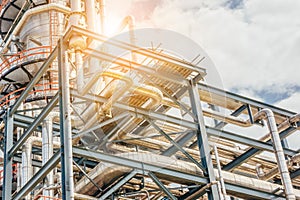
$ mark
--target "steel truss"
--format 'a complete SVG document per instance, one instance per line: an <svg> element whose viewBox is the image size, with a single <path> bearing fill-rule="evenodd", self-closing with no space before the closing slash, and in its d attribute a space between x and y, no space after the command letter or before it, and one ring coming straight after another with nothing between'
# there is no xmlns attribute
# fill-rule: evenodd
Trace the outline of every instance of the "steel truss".
<svg viewBox="0 0 300 200"><path fill-rule="evenodd" d="M84 101L102 104L109 100L105 97L90 93L83 95L69 85L69 67L67 53L68 48L67 43L71 35L81 35L101 42L105 41L110 45L130 51L138 48L119 41L112 40L106 41L107 38L77 27L71 27L61 39L56 47L26 88L13 106L7 110L5 123L3 199L21 199L32 191L50 171L59 165L62 173L62 198L66 200L74 199L73 158L79 166L88 162L94 166L99 162L109 163L118 166L123 166L130 169L128 173L123 175L119 180L104 192L100 192L99 199L106 199L116 194L118 190L132 179L138 175L150 177L160 190L156 194L166 196L170 199L179 199L194 195L199 196L206 194L209 199L220 199L214 165L215 165L208 138L216 138L249 146L250 148L223 165L223 170L232 171L253 158L262 151L273 152L272 141L268 138L262 140L244 136L240 134L222 130L228 123L219 121L214 127L206 125L202 108L201 101L232 110L232 116L247 115L251 123L263 123L253 121L253 115L263 108L270 108L274 113L280 123L297 113L291 112L206 85L198 82L205 73L205 69L197 68L198 75L189 80L178 77L168 77L144 65L137 63L130 63L126 60L98 50L87 48L83 53L96 58L118 64L136 71L141 74L145 73L176 84L180 85L181 89L173 96L175 103L191 116L192 120L179 118L162 112L165 108L161 107L155 110L147 110L127 105L122 102L115 102L112 106L117 109L124 110L126 114L116 116L82 132L78 132L71 124L71 97L80 99ZM202 174L197 174L161 166L134 159L106 153L99 151L72 146L72 140L100 128L117 121L123 120L123 124L107 131L103 144L118 130L126 126L127 116L143 119L131 133L138 136L132 140L145 139L138 134L152 126L158 133L157 137L166 138L170 144L168 148L163 150L160 154L167 157L179 154L183 154L189 163L193 163ZM41 168L17 193L12 194L12 161L20 162L18 151L34 131L41 131L41 123L54 108L59 107L60 115L60 123L53 125L54 134L60 134L60 148L45 165L41 165L40 161L35 161L35 165ZM59 67L59 91L35 119L22 114L18 108L55 59L58 59ZM248 198L270 199L284 196L280 191L268 192L224 181L226 189L230 195ZM138 53L150 58L178 65L194 71L191 65L155 52L142 49ZM169 180L174 180L185 185L196 185L197 190L190 190L181 196L175 195L172 189L167 186L164 180L167 176ZM186 130L177 138L172 137L163 130L159 122L164 122ZM279 133L282 140L299 129L300 123L296 122ZM15 142L13 136L15 127L26 128L24 134ZM284 151L286 156L290 157L299 153L285 146ZM189 97L190 107L176 98L184 95ZM199 150L197 157L191 154L190 149L197 145ZM294 180L300 175L299 169L291 172L291 176ZM212 99L206 99L206 93L212 94ZM229 105L224 105L224 97ZM213 97L220 100L215 102Z"/></svg>

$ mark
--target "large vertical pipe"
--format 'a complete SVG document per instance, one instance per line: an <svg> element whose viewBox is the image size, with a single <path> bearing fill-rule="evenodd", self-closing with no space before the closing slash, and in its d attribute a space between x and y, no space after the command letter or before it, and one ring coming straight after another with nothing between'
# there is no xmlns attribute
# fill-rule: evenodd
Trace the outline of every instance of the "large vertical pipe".
<svg viewBox="0 0 300 200"><path fill-rule="evenodd" d="M83 62L82 55L80 50L76 50L75 53L75 64L77 72L77 79L76 77L77 83L77 89L81 94L81 90L82 92L84 85L85 87L84 80L84 73Z"/></svg>
<svg viewBox="0 0 300 200"><path fill-rule="evenodd" d="M95 32L96 13L95 6L95 0L85 0L86 3L85 4L87 20L87 29L91 31Z"/></svg>
<svg viewBox="0 0 300 200"><path fill-rule="evenodd" d="M50 114L47 119L44 120L42 127L42 165L45 165L50 158L52 157L53 153L53 138L52 123L53 125L52 119L52 115ZM47 177L47 181L46 186L49 186L54 184L53 174L53 170L52 170L48 173ZM53 197L54 195L53 190L44 190L43 193L44 197L45 196Z"/></svg>
<svg viewBox="0 0 300 200"><path fill-rule="evenodd" d="M276 123L275 118L273 112L269 109L263 109L254 116L254 120L262 119L266 119L273 143L274 150L280 173L280 174L285 191L285 195L287 200L294 200L296 199L293 188L292 184L287 165L285 160L285 156L283 150Z"/></svg>
<svg viewBox="0 0 300 200"><path fill-rule="evenodd" d="M32 140L30 137L23 146L22 149L22 174L21 183L22 187L25 185L32 176L32 170L33 172L32 165ZM30 199L30 195L27 195L25 198L25 200L29 200Z"/></svg>
<svg viewBox="0 0 300 200"><path fill-rule="evenodd" d="M136 45L136 39L134 30L135 26L135 20L133 16L129 15L125 17L121 23L120 28L119 26L118 32L120 32L128 26L129 32L129 36L130 42L132 45ZM132 61L135 62L137 61L137 58L135 53L133 52L131 52Z"/></svg>
<svg viewBox="0 0 300 200"><path fill-rule="evenodd" d="M100 7L100 18L101 22L100 20L101 26L101 32L104 36L105 34L105 25L106 27L105 22L105 0L101 0L99 1Z"/></svg>
<svg viewBox="0 0 300 200"><path fill-rule="evenodd" d="M71 13L69 21L69 25L74 25L78 26L80 21L81 14L80 14L82 10L81 7L81 0L70 0Z"/></svg>

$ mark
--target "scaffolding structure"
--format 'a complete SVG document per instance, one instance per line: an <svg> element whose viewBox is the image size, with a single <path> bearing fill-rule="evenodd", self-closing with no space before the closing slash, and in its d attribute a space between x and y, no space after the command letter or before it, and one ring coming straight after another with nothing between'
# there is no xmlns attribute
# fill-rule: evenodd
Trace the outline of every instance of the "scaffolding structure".
<svg viewBox="0 0 300 200"><path fill-rule="evenodd" d="M206 75L206 69L160 51L136 46L134 42L133 17L125 17L122 27L129 26L131 39L131 43L109 38L95 32L94 17L100 17L99 27L104 27L104 1L80 0L46 2L18 0L1 2L0 28L3 41L2 45L0 70L1 92L1 126L3 146L3 169L1 173L2 199L39 199L43 200L100 199L250 199L300 199L300 152L289 148L285 139L299 130L300 124L300 115L296 113L270 105L207 85L203 80ZM258 126L262 137L247 136L225 128L230 127L248 130ZM124 56L117 56L106 49L118 49L129 54ZM106 43L104 48L94 45Z"/></svg>

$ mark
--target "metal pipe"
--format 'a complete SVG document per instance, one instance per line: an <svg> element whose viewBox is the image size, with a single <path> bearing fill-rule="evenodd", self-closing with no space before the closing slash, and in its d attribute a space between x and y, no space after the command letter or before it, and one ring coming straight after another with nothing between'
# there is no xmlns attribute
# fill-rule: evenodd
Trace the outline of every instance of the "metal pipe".
<svg viewBox="0 0 300 200"><path fill-rule="evenodd" d="M219 157L217 147L218 146L214 145L214 149L215 157L217 165L217 167L219 178L220 185L222 194L223 195L222 198L223 199L225 200L226 198L226 194L227 196L224 180L222 174L222 173ZM221 197L221 194L220 195Z"/></svg>
<svg viewBox="0 0 300 200"><path fill-rule="evenodd" d="M34 141L32 137L30 137L23 146L22 149L22 172L21 183L22 187L25 185L32 176L32 157L31 159L32 153L31 155L32 149L32 142ZM28 195L24 198L27 200L31 199L30 198L30 196ZM41 138L33 138L36 139L41 140Z"/></svg>
<svg viewBox="0 0 300 200"><path fill-rule="evenodd" d="M193 200L197 195L202 193L213 185L219 183L216 181L212 181L214 182L211 182L200 188L198 191L186 198L186 200Z"/></svg>
<svg viewBox="0 0 300 200"><path fill-rule="evenodd" d="M300 113L292 116L291 117L280 124L278 126L278 131L280 132L284 130L290 126L294 123L299 122L300 120ZM265 141L269 139L270 138L270 134L268 134L259 139L262 141Z"/></svg>
<svg viewBox="0 0 300 200"><path fill-rule="evenodd" d="M98 121L100 121L105 117L107 113L109 108L133 85L133 82L131 78L122 73L118 72L107 71L101 73L102 76L106 76L114 79L115 80L119 80L124 82L125 84L118 88L118 90L114 91L115 87L112 87L108 90L102 95L106 96L110 95L109 100L108 98L107 102L100 106L97 104L93 103L92 106L95 106L97 112L96 117L93 117L87 121L85 125L82 130L84 130L91 127L92 125Z"/></svg>
<svg viewBox="0 0 300 200"><path fill-rule="evenodd" d="M96 11L95 0L85 0L85 5L86 13L85 11L87 18L86 16L87 24L87 29L91 31L95 32Z"/></svg>
<svg viewBox="0 0 300 200"><path fill-rule="evenodd" d="M134 30L135 24L135 20L133 16L129 15L125 17L122 21L119 27L118 32L120 32L126 28L126 26L128 26L129 32L129 36L130 42L132 45L136 45L136 39ZM132 61L136 62L137 60L136 54L132 52L131 53Z"/></svg>
<svg viewBox="0 0 300 200"><path fill-rule="evenodd" d="M106 27L105 18L105 0L100 0L99 3L100 10L99 8L100 15L101 31L102 34L105 35L105 25Z"/></svg>
<svg viewBox="0 0 300 200"><path fill-rule="evenodd" d="M132 93L147 97L149 98L150 102L145 105L144 103L143 107L146 109L151 109L157 106L162 102L163 96L162 92L159 89L152 86L145 85L143 86L136 86L131 89Z"/></svg>
<svg viewBox="0 0 300 200"><path fill-rule="evenodd" d="M49 159L53 156L53 129L53 120L54 118L59 116L59 113L55 112L53 113L52 111L44 121L42 127L42 165L46 164ZM48 187L54 184L54 174L52 169L47 176L47 184L44 186ZM52 190L43 190L43 195L53 197L54 195L54 191ZM57 144L55 145L59 145L58 141Z"/></svg>
<svg viewBox="0 0 300 200"><path fill-rule="evenodd" d="M71 10L70 9L70 8L63 6L59 4L54 3L50 3L50 4L43 5L36 7L30 9L25 12L21 19L16 26L11 34L11 35L7 41L4 45L1 51L1 54L4 54L7 50L11 40L12 40L12 37L18 35L20 30L31 16L36 15L43 12L54 11L60 12L65 14L69 14Z"/></svg>
<svg viewBox="0 0 300 200"><path fill-rule="evenodd" d="M273 143L275 154L279 169L281 177L285 192L286 199L291 200L295 200L296 198L294 192L294 191L289 173L285 159L284 153L283 150L276 123L275 118L273 112L269 109L264 109L260 111L254 116L254 120L265 119L267 121L271 136Z"/></svg>
<svg viewBox="0 0 300 200"><path fill-rule="evenodd" d="M90 196L77 193L74 193L75 200L98 200L98 198L92 197Z"/></svg>
<svg viewBox="0 0 300 200"><path fill-rule="evenodd" d="M82 9L81 8L81 0L70 0L71 14L69 20L69 26L76 25L74 26L79 26Z"/></svg>
<svg viewBox="0 0 300 200"><path fill-rule="evenodd" d="M39 137L33 136L31 136L22 147L22 173L21 182L22 188L32 176L33 169L32 166L32 146L34 145L38 146L42 146L43 150L46 150L45 149L45 147L43 148L43 139ZM54 145L55 146L59 148L60 144L61 143L55 142ZM43 151L42 154L47 154L45 153L47 152ZM44 162L44 158L41 159L43 159L42 162Z"/></svg>
<svg viewBox="0 0 300 200"><path fill-rule="evenodd" d="M77 85L77 90L78 90L80 94L81 92L82 91L85 84L84 83L84 71L83 62L83 58L82 54L80 50L75 50L75 63L77 74L77 79L76 77Z"/></svg>
<svg viewBox="0 0 300 200"><path fill-rule="evenodd" d="M191 163L185 161L179 160L173 157L168 157L147 152L130 152L126 151L126 153L117 154L118 157L128 159L134 161L138 163L149 164L160 167L166 169L171 169L177 171L181 171L186 173L190 173L202 177L204 176L201 170L195 165ZM225 183L227 183L269 193L274 193L275 190L282 188L280 185L252 178L226 171L222 171L223 178ZM120 178L131 170L124 162L125 167L118 165L106 163L110 160L102 160L88 175L95 178L95 182L97 179L99 186L104 187L103 183L109 183L117 178L116 175L117 173ZM76 192L87 193L92 190L93 184L88 183L86 176L80 180L80 181L76 183ZM176 180L180 183L185 184L184 180L180 179L174 180L174 177L170 177L163 175L163 179L167 181L169 177L174 183ZM300 198L300 190L294 190L298 200ZM216 169L215 170L217 180L219 177Z"/></svg>
<svg viewBox="0 0 300 200"><path fill-rule="evenodd" d="M266 173L265 174L261 168L261 165L260 165L258 166L257 167L257 176L262 180L269 180L275 176L278 175L279 171L279 170L278 166L275 167L271 169ZM288 167L292 167L293 164L298 163L300 162L300 153L296 154L290 158L290 159L286 161L286 163Z"/></svg>

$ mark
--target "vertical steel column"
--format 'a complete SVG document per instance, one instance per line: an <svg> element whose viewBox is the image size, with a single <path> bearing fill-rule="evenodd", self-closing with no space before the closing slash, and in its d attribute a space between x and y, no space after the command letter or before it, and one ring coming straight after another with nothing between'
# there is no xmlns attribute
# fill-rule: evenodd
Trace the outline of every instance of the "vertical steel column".
<svg viewBox="0 0 300 200"><path fill-rule="evenodd" d="M13 179L12 172L12 157L8 156L11 155L8 153L11 148L12 148L13 144L13 116L10 115L10 109L8 109L6 115L6 120L4 140L4 177L2 191L2 199L11 199L12 195L12 177Z"/></svg>
<svg viewBox="0 0 300 200"><path fill-rule="evenodd" d="M198 90L197 83L195 83L193 79L190 82L189 94L191 103L192 110L197 119L194 121L198 124L197 137L198 145L200 153L202 165L205 169L206 176L208 176L209 180L211 183L216 181L210 151L208 140L208 137L206 131L202 108L201 105L200 98ZM216 186L215 184L211 186L211 190L208 193L208 198L211 200L219 200L220 198L218 193L217 184Z"/></svg>
<svg viewBox="0 0 300 200"><path fill-rule="evenodd" d="M61 153L62 175L62 195L64 200L74 200L74 193L73 170L73 162L72 143L71 120L70 94L69 75L69 66L66 46L61 38L58 45L59 50L58 56L59 78L59 88L60 96L59 100L60 108L60 126L61 148Z"/></svg>

